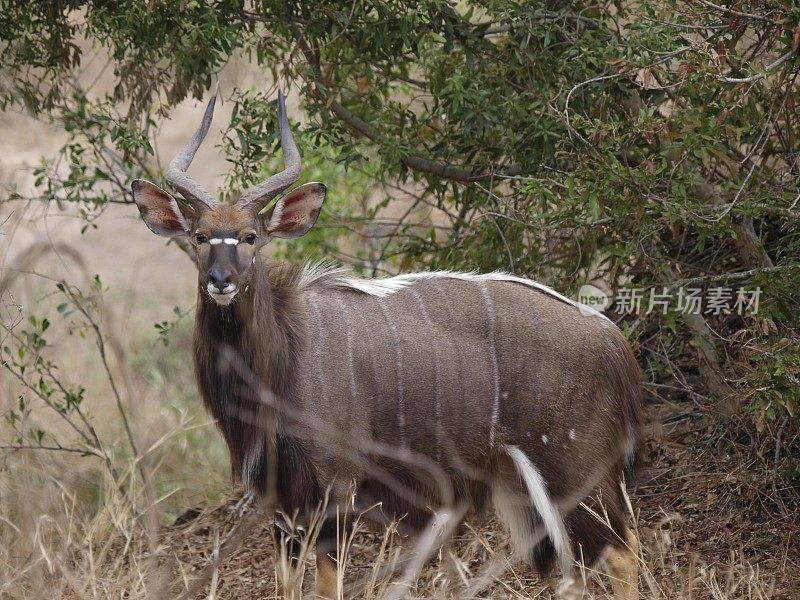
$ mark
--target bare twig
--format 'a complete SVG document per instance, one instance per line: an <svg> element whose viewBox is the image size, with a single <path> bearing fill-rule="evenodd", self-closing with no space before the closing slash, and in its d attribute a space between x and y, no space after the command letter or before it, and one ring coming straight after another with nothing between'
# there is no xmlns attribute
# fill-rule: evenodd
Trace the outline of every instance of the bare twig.
<svg viewBox="0 0 800 600"><path fill-rule="evenodd" d="M116 385L115 378L112 373L107 358L104 337L97 323L86 309L81 298L78 297L71 286L66 282L62 282L64 291L77 309L84 317L89 325L93 332L100 357L115 399L116 404L131 448L134 455L138 457L139 453L127 415L123 405L121 396Z"/></svg>
<svg viewBox="0 0 800 600"><path fill-rule="evenodd" d="M727 14L769 23L773 25L778 25L779 22L763 15L760 15L752 13L748 13L715 4L707 0L697 0L706 6Z"/></svg>
<svg viewBox="0 0 800 600"><path fill-rule="evenodd" d="M781 498L777 488L777 480L778 468L781 452L781 440L783 431L789 420L789 415L785 414L783 419L779 427L775 437L775 445L772 472L772 482L771 482L776 503L783 518L788 518L788 512Z"/></svg>
<svg viewBox="0 0 800 600"><path fill-rule="evenodd" d="M64 447L59 444L51 446L47 445L21 444L12 444L8 445L0 445L0 450L16 451L21 450L34 450L55 451L80 454L86 456L90 455L103 458L102 454L97 450L93 448L80 448Z"/></svg>
<svg viewBox="0 0 800 600"><path fill-rule="evenodd" d="M747 83L756 82L766 78L770 73L782 65L796 55L796 51L790 50L773 62L763 68L764 70L752 76L740 78L732 77L720 77L719 80L731 83Z"/></svg>
<svg viewBox="0 0 800 600"><path fill-rule="evenodd" d="M712 283L722 281L746 280L758 275L780 272L798 269L798 265L782 265L775 267L758 268L745 271L702 276L671 281L665 287L672 289L698 284Z"/></svg>

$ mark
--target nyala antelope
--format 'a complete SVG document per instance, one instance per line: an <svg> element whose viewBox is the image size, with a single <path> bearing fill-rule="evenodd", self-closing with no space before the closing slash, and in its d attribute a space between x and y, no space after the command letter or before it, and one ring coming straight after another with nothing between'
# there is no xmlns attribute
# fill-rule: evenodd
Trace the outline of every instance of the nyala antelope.
<svg viewBox="0 0 800 600"><path fill-rule="evenodd" d="M269 264L260 251L273 238L298 238L314 226L327 191L322 183L307 183L281 196L267 211L266 206L298 180L302 164L286 116L283 94L278 95L278 117L285 168L228 203L219 202L185 173L210 126L215 100L210 100L199 129L166 168L166 179L180 195L174 196L146 180L133 181L132 192L144 222L159 236L185 238L196 254L199 282L194 338L194 362L199 391L229 447L232 474L253 494L286 514L309 518L328 495L328 506L345 507L349 490L356 489L354 508L372 506L377 518L396 519L408 531L422 528L446 500L480 513L491 502L512 533L516 548L544 574L556 563L562 572L562 596L583 596L579 565L601 565L611 578L615 599L638 599L636 539L626 525L622 479L637 457L641 422L639 370L628 344L612 322L537 282L502 273L425 272L380 279L358 279L340 270L311 265L300 267ZM316 593L325 599L339 596L335 542L341 535L334 517L322 525L317 541Z"/></svg>

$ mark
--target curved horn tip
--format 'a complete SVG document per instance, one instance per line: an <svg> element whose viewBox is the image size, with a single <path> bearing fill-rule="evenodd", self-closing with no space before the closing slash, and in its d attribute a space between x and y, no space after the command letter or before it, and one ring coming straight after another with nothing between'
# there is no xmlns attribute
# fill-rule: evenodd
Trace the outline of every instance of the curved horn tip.
<svg viewBox="0 0 800 600"><path fill-rule="evenodd" d="M217 92L210 98L207 106L205 111L204 120L209 118L213 116L215 105L217 98Z"/></svg>

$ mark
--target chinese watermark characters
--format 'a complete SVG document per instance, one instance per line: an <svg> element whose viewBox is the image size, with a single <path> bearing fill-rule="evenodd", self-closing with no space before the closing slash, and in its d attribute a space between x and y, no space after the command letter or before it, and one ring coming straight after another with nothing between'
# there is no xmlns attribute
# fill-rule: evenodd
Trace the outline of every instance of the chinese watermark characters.
<svg viewBox="0 0 800 600"><path fill-rule="evenodd" d="M670 288L666 287L645 289L637 288L621 288L614 297L594 286L588 284L581 287L578 294L578 302L594 310L602 311L610 307L611 311L620 315L634 315L665 314L671 311L683 314L699 314L716 316L736 314L741 316L758 314L761 288L750 289L725 287L715 287L706 289L689 287Z"/></svg>

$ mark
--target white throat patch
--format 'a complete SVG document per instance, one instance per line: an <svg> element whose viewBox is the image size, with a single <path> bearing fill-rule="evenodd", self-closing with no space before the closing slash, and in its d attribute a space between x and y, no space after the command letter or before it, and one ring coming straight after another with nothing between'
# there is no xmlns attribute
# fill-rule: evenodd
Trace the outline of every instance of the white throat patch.
<svg viewBox="0 0 800 600"><path fill-rule="evenodd" d="M216 303L221 306L226 306L230 304L238 291L238 288L232 284L228 284L221 293L220 291L209 283L207 286L207 290L209 294Z"/></svg>

